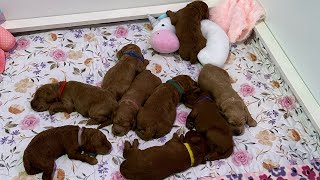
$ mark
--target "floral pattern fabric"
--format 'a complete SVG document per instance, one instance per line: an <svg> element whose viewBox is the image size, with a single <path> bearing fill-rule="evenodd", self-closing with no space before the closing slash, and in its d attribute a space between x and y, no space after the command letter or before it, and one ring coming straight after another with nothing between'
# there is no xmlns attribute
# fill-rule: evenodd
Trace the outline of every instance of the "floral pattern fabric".
<svg viewBox="0 0 320 180"><path fill-rule="evenodd" d="M40 179L42 174L27 176L24 169L22 159L23 153L28 144L35 135L44 130L64 125L77 125L84 126L87 119L76 113L59 113L51 116L48 112L37 113L31 109L30 102L35 91L40 85L66 80L75 80L100 87L104 74L117 62L116 51L126 44L133 43L139 45L146 59L150 60L148 68L164 82L177 75L186 74L197 80L201 68L200 64L192 65L186 61L182 61L178 54L161 55L153 51L150 46L149 41L151 30L149 23L142 21L137 22L128 22L90 28L52 31L22 36L17 37L18 45L14 51L8 53L7 68L4 74L0 75L0 122L1 126L0 135L0 179ZM232 44L231 53L224 68L229 72L232 79L233 87L241 96L248 107L254 119L258 121L258 126L253 128L247 128L245 134L234 138L235 144L233 155L227 159L209 162L174 175L167 179L184 179L211 178L233 174L242 174L250 172L256 172L293 165L301 165L319 162L320 152L319 148L320 138L312 124L295 98L289 87L270 60L268 53L257 37L250 42L243 44ZM119 170L119 166L123 160L122 154L124 140L133 141L137 136L131 130L125 137L115 137L111 132L111 126L102 129L114 147L109 155L97 156L99 163L93 166L74 160L70 160L64 155L56 161L55 179L106 179L119 180L124 179ZM161 145L169 140L174 132L181 134L187 131L185 126L187 114L191 111L181 103L177 108L176 126L172 129L171 133L161 138L146 142L139 140L142 149L157 145Z"/></svg>
<svg viewBox="0 0 320 180"><path fill-rule="evenodd" d="M199 178L198 180L214 180L212 179L221 180L320 180L320 163L313 163L310 165L291 165L286 167L282 167L271 169L267 171L257 173L253 173L233 174L228 175L215 178L208 176Z"/></svg>

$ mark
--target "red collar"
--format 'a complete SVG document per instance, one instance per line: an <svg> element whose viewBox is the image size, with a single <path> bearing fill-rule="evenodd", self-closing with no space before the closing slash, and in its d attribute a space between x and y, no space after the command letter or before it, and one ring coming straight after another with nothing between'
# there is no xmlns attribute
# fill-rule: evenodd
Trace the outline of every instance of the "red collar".
<svg viewBox="0 0 320 180"><path fill-rule="evenodd" d="M66 81L62 81L61 83L62 83L59 89L59 98L61 98L63 91L67 83Z"/></svg>

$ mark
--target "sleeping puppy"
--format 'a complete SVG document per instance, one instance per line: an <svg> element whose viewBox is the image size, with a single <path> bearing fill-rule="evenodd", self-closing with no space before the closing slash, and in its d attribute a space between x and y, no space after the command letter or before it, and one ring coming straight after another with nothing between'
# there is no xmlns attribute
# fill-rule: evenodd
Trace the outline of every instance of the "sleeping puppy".
<svg viewBox="0 0 320 180"><path fill-rule="evenodd" d="M104 77L102 84L102 88L105 89L109 90L113 94L117 101L118 101L127 90L130 86L130 85L138 73L139 73L146 69L146 67L149 63L149 61L145 59L144 58L142 54L141 50L137 45L131 44L127 44L129 45L124 46L121 50L117 52L117 56L119 60L119 61L114 67L110 68Z"/></svg>
<svg viewBox="0 0 320 180"><path fill-rule="evenodd" d="M196 63L198 59L197 56L201 49L203 49L206 45L206 40L201 31L201 20L209 18L209 12L208 7L206 3L201 1L195 1L190 3L185 7L179 10L175 13L171 11L167 11L166 15L167 14L170 18L172 25L174 25L176 29L176 34L178 38L180 43L180 47L178 52L182 59L189 60L192 64Z"/></svg>
<svg viewBox="0 0 320 180"><path fill-rule="evenodd" d="M158 86L151 95L137 114L136 134L142 139L146 141L155 138L159 138L169 133L173 126L175 120L176 114L176 107L180 101L181 98L184 93L185 92L195 87L196 86L196 82L192 80L189 76L185 75L179 75L170 80L165 83Z"/></svg>
<svg viewBox="0 0 320 180"><path fill-rule="evenodd" d="M201 133L206 139L209 147L209 152L206 156L206 160L212 161L226 158L230 156L233 152L233 145L234 145L231 131L226 120L222 117L216 104L212 99L209 93L200 90L200 88L196 88L191 90L186 93L184 98L184 102L187 107L192 108L191 112L188 116L186 125L189 130L195 128L197 132Z"/></svg>
<svg viewBox="0 0 320 180"><path fill-rule="evenodd" d="M222 114L228 122L232 130L234 135L240 135L244 133L244 125L247 124L251 127L256 127L257 123L252 117L245 104L242 99L232 87L229 75L225 70L213 65L207 64L203 66L203 67L199 75L198 82L199 85L202 90L210 92L211 96L215 99L216 103L220 110Z"/></svg>
<svg viewBox="0 0 320 180"><path fill-rule="evenodd" d="M86 84L80 82L72 81L67 82L63 81L58 83L46 84L42 86L37 90L31 103L32 109L38 112L49 110L49 114L53 114L57 112L65 112L70 113L74 111L78 112L85 117L90 117L89 121L95 121L101 123L105 121L111 121L110 117L111 117L113 111L118 105L108 90L105 90L98 87Z"/></svg>
<svg viewBox="0 0 320 180"><path fill-rule="evenodd" d="M191 167L196 166L200 164L205 162L204 158L207 152L207 147L206 143L204 139L201 135L194 131L187 132L184 138L182 134L179 139L178 134L174 134L172 139L166 143L162 146L156 146L143 150L139 150L138 147L139 144L137 139L135 139L132 146L128 141L125 142L125 146L123 154L125 161L121 164L120 169L121 174L126 178L134 180L161 180L167 177L177 173L185 171Z"/></svg>
<svg viewBox="0 0 320 180"><path fill-rule="evenodd" d="M118 136L122 136L126 134L135 126L136 122L136 117L139 110L151 94L156 87L161 84L161 80L153 74L148 70L146 70L137 75L135 79L132 83L130 87L120 100L118 108L113 112L113 122L112 131L114 135ZM100 128L104 126L103 124L98 127Z"/></svg>
<svg viewBox="0 0 320 180"><path fill-rule="evenodd" d="M27 174L32 175L37 174L43 172L42 180L52 180L54 173L54 168L55 160L66 153L70 159L80 160L89 164L94 165L98 163L97 159L88 155L89 154L100 154L104 155L109 153L111 149L111 145L104 134L98 130L94 129L68 125L69 126L64 126L50 129L42 132L36 135L31 141L24 152L23 159L23 163Z"/></svg>

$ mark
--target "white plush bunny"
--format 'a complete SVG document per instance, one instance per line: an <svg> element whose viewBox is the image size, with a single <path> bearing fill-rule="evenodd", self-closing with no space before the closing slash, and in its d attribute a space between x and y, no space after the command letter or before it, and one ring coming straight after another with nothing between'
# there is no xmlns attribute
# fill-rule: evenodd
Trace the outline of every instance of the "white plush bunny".
<svg viewBox="0 0 320 180"><path fill-rule="evenodd" d="M222 67L228 57L230 48L229 39L228 37L221 27L209 20L202 20L201 23L201 30L203 35L207 40L206 47L201 50L198 54L197 56L199 60L202 65L209 64L216 65L214 66Z"/></svg>

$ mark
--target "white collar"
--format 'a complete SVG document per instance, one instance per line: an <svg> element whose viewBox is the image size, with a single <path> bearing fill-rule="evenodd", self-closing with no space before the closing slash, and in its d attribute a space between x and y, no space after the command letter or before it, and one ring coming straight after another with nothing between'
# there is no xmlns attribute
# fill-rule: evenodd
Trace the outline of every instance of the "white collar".
<svg viewBox="0 0 320 180"><path fill-rule="evenodd" d="M84 130L84 127L80 127L78 133L78 142L79 146L81 146L83 142L82 141L81 137Z"/></svg>

